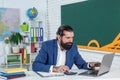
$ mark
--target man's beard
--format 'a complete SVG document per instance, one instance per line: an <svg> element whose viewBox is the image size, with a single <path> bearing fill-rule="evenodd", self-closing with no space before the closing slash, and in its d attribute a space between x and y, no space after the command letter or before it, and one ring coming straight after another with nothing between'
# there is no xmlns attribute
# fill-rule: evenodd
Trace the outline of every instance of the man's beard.
<svg viewBox="0 0 120 80"><path fill-rule="evenodd" d="M71 48L73 43L71 42L63 43L62 39L61 42L61 47L66 50L69 50Z"/></svg>

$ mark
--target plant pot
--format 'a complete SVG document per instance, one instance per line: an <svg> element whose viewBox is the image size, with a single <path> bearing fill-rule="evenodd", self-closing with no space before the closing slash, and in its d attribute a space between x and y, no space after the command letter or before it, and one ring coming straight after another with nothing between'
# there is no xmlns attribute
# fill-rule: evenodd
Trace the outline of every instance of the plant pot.
<svg viewBox="0 0 120 80"><path fill-rule="evenodd" d="M15 53L19 53L20 48L17 46L13 47L12 48L12 53L17 54Z"/></svg>

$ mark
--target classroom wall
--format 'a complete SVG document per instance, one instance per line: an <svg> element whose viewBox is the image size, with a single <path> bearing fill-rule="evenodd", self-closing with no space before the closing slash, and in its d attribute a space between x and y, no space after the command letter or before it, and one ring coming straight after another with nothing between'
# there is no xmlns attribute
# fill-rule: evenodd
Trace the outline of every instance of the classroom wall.
<svg viewBox="0 0 120 80"><path fill-rule="evenodd" d="M26 15L27 9L30 8L34 7L37 8L38 12L39 10L39 15L42 21L43 19L43 15L44 17L43 13L44 15L46 11L46 1L36 0L0 0L0 7L11 8L16 8L20 9L20 17L21 21L20 19L21 23L24 21L28 21L29 20L27 16Z"/></svg>
<svg viewBox="0 0 120 80"><path fill-rule="evenodd" d="M28 8L30 8L35 7L38 11L39 14L38 15L36 19L38 21L43 21L44 33L44 40L47 40L47 31L48 33L47 29L48 31L46 24L46 0L0 0L0 7L9 8L16 8L20 9L20 23L21 25L24 21L29 23L29 19L26 14Z"/></svg>
<svg viewBox="0 0 120 80"><path fill-rule="evenodd" d="M85 0L52 0L48 1L48 16L49 30L50 34L48 36L50 37L47 39L51 39L56 38L56 33L57 29L61 24L61 5L69 4L78 2L87 1Z"/></svg>
<svg viewBox="0 0 120 80"><path fill-rule="evenodd" d="M85 0L0 0L0 7L11 8L19 8L20 10L20 23L21 25L24 21L29 22L29 20L27 16L26 17L26 12L28 8L35 7L36 7L39 12L39 16L37 18L38 20L42 20L43 21L44 31L44 40L47 40L56 38L56 33L57 29L61 24L61 5L69 4L78 2L87 1Z"/></svg>

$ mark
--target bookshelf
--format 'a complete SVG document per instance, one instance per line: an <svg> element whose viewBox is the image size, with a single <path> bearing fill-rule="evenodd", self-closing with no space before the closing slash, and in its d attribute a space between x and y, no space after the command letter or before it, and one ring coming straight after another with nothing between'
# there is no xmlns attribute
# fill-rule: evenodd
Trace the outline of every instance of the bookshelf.
<svg viewBox="0 0 120 80"><path fill-rule="evenodd" d="M30 34L31 50L31 62L32 64L38 52L41 47L41 43L43 42L43 22L41 21L31 21Z"/></svg>
<svg viewBox="0 0 120 80"><path fill-rule="evenodd" d="M20 32L23 37L23 40L21 45L23 46L21 47L20 48L20 52L15 54L16 53L11 53L7 55L6 56L6 63L7 67L19 65L23 66L21 65L31 65L29 64L33 63L34 60L38 52L41 47L41 44L43 40L43 30L42 21L30 21L29 28L28 26L28 31L24 31L26 30Z"/></svg>
<svg viewBox="0 0 120 80"><path fill-rule="evenodd" d="M23 46L21 47L20 48L20 52L15 54L16 53L11 53L7 55L6 56L6 63L7 67L9 66L24 65L28 65L32 63L33 63L34 60L38 52L41 47L41 44L43 40L43 30L42 21L30 21L30 22L29 26L28 31L22 31L20 32L23 37L23 40L21 45ZM33 23L35 24L30 24Z"/></svg>
<svg viewBox="0 0 120 80"><path fill-rule="evenodd" d="M22 31L22 34L24 38L23 41L23 49L26 49L26 53L25 54L23 50L22 53L23 51L22 58L22 64L31 64L34 60L37 54L39 49L41 48L41 44L43 40L43 25L42 21L40 21L30 20L29 27L28 31ZM27 59L25 61L23 58L23 57Z"/></svg>

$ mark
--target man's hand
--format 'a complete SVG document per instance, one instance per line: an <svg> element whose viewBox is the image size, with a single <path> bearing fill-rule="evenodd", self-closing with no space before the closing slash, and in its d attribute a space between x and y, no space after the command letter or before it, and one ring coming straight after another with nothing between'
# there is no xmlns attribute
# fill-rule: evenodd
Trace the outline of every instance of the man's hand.
<svg viewBox="0 0 120 80"><path fill-rule="evenodd" d="M89 62L89 67L91 68L98 67L102 64L99 62Z"/></svg>
<svg viewBox="0 0 120 80"><path fill-rule="evenodd" d="M70 70L68 66L63 65L61 66L54 66L53 68L53 72L69 72L69 70Z"/></svg>

